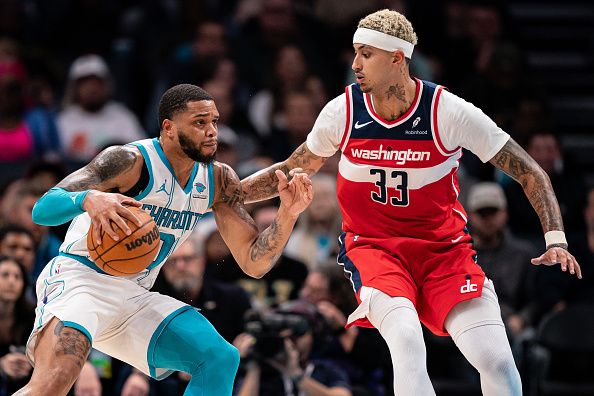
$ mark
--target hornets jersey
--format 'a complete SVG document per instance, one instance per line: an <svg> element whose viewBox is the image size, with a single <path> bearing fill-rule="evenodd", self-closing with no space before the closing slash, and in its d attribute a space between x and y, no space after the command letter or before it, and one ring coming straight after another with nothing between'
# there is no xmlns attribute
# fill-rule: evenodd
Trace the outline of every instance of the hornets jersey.
<svg viewBox="0 0 594 396"><path fill-rule="evenodd" d="M370 95L363 93L358 85L354 84L346 88L347 124L340 144L341 154L337 184L337 196L342 210L344 231L375 238L404 236L434 241L444 240L464 229L466 222L466 214L457 199L459 189L456 173L462 153L461 146L448 151L441 142L437 122L437 108L443 88L432 83L416 80L417 90L411 106L407 112L394 121L386 121L375 112Z"/></svg>
<svg viewBox="0 0 594 396"><path fill-rule="evenodd" d="M134 198L142 203L142 209L148 212L156 222L160 235L161 243L157 257L146 269L140 273L126 277L138 283L148 289L152 286L161 266L178 245L182 243L192 232L201 218L208 210L212 204L214 196L214 184L212 164L195 163L189 179L186 185L182 186L177 179L171 166L157 138L138 141L130 144L140 150L149 173L149 180L147 186ZM60 255L70 257L100 272L102 271L90 260L86 241L91 221L89 216L86 212L73 219L60 250Z"/></svg>

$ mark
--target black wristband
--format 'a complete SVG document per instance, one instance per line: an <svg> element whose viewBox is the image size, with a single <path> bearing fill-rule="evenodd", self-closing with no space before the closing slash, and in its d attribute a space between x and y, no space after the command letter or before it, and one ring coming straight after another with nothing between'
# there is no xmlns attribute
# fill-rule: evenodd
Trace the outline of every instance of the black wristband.
<svg viewBox="0 0 594 396"><path fill-rule="evenodd" d="M564 243L555 243L546 246L546 250L557 247L566 250L568 249L568 245Z"/></svg>

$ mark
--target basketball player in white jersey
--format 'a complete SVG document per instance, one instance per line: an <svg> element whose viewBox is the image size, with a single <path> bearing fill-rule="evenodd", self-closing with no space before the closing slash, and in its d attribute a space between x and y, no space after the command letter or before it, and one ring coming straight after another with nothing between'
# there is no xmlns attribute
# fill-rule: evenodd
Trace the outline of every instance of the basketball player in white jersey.
<svg viewBox="0 0 594 396"><path fill-rule="evenodd" d="M310 180L302 173L289 182L280 171L279 191L281 202L277 217L270 227L260 233L245 209L239 178L229 166L213 161L217 147L217 124L219 114L211 95L197 86L182 84L169 89L162 97L159 107L160 137L104 150L90 164L68 176L39 200L33 210L33 221L52 226L72 221L59 255L48 264L37 281L37 297L36 322L27 346L27 354L34 366L31 380L17 395L66 395L76 379L92 347L132 365L153 378L161 379L175 371L183 371L192 375L184 395L231 395L235 373L239 363L238 351L225 341L197 310L173 298L149 291L164 261L190 234L203 214L212 209L220 232L241 268L252 277L261 277L271 269L282 250L298 216L312 200L313 195ZM142 272L127 277L116 277L105 274L89 259L85 238L91 225L97 237L104 231L117 240L116 228L131 233L123 218L138 222L125 205L140 206L153 217L160 231L161 244L157 259Z"/></svg>
<svg viewBox="0 0 594 396"><path fill-rule="evenodd" d="M340 149L341 153L337 183L337 195L343 216L343 233L339 239L341 247L338 260L348 274L360 305L349 317L347 324L377 328L389 346L394 368L394 389L397 396L435 394L426 369L426 355L420 321L437 335L450 335L467 360L480 372L483 394L491 396L520 395L522 390L520 377L511 353L493 284L484 275L466 227L466 213L457 199L459 189L456 174L463 148L470 150L485 162L490 162L520 183L541 220L547 252L532 260L534 265L560 263L563 270L581 277L580 267L567 248L559 207L547 175L525 151L480 110L438 85L410 77L408 65L418 39L410 22L398 12L383 9L361 19L353 38L355 56L352 66L358 83L346 87L344 94L329 102L322 111L307 139L288 159L247 178L242 183L247 202L270 198L276 194L276 171L301 168L311 175L319 170L325 160Z"/></svg>

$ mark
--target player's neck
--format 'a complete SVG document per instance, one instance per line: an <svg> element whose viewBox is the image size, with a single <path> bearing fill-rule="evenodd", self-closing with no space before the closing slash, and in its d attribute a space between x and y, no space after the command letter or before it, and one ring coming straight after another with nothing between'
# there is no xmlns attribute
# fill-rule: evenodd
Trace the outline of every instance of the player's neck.
<svg viewBox="0 0 594 396"><path fill-rule="evenodd" d="M164 138L158 138L164 153L172 167L176 178L183 187L187 184L194 166L195 162L186 155L179 149L167 143Z"/></svg>
<svg viewBox="0 0 594 396"><path fill-rule="evenodd" d="M408 110L413 104L416 92L416 82L406 74L405 78L399 79L375 89L372 95L374 109L384 120L392 121L398 118Z"/></svg>

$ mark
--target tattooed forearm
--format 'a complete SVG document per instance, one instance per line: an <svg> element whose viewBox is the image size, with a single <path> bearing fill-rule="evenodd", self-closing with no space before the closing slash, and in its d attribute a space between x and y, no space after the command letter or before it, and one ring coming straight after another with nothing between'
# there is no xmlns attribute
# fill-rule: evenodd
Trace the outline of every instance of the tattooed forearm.
<svg viewBox="0 0 594 396"><path fill-rule="evenodd" d="M260 234L253 244L250 250L250 257L252 261L257 261L275 251L276 251L279 246L279 242L282 238L282 230L280 225L276 219L275 219L269 227ZM278 258L282 254L282 249L279 249L270 260L272 266Z"/></svg>
<svg viewBox="0 0 594 396"><path fill-rule="evenodd" d="M103 183L107 182L117 176L132 169L137 159L136 153L128 148L120 146L108 148L99 154L86 166L70 175L60 182L57 186L65 189L69 191L79 191L101 187Z"/></svg>
<svg viewBox="0 0 594 396"><path fill-rule="evenodd" d="M286 161L275 164L252 175L242 180L241 184L244 194L245 202L248 203L260 201L272 198L278 195L278 179L275 172L278 169L288 176L290 170L296 168L301 168L309 175L316 173L328 158L317 156L307 149L304 142L296 149Z"/></svg>
<svg viewBox="0 0 594 396"><path fill-rule="evenodd" d="M489 161L495 166L503 171L521 184L525 193L540 219L544 231L555 230L563 230L563 225L560 210L551 184L548 176L538 165L514 140L510 138L503 148Z"/></svg>
<svg viewBox="0 0 594 396"><path fill-rule="evenodd" d="M289 168L283 163L276 164L244 179L241 183L241 187L243 191L246 203L256 202L272 198L278 195L278 179L275 172L278 168L287 176L289 172Z"/></svg>
<svg viewBox="0 0 594 396"><path fill-rule="evenodd" d="M232 207L243 201L243 193L239 179L233 170L229 167L225 165L222 165L221 168L219 180L219 187L220 195L219 197L221 201Z"/></svg>
<svg viewBox="0 0 594 396"><path fill-rule="evenodd" d="M76 363L81 369L85 362L91 347L89 339L84 334L79 331L69 327L65 327L63 322L61 321L56 324L54 330L54 334L59 338L54 348L55 357L56 356L72 355L75 359Z"/></svg>

